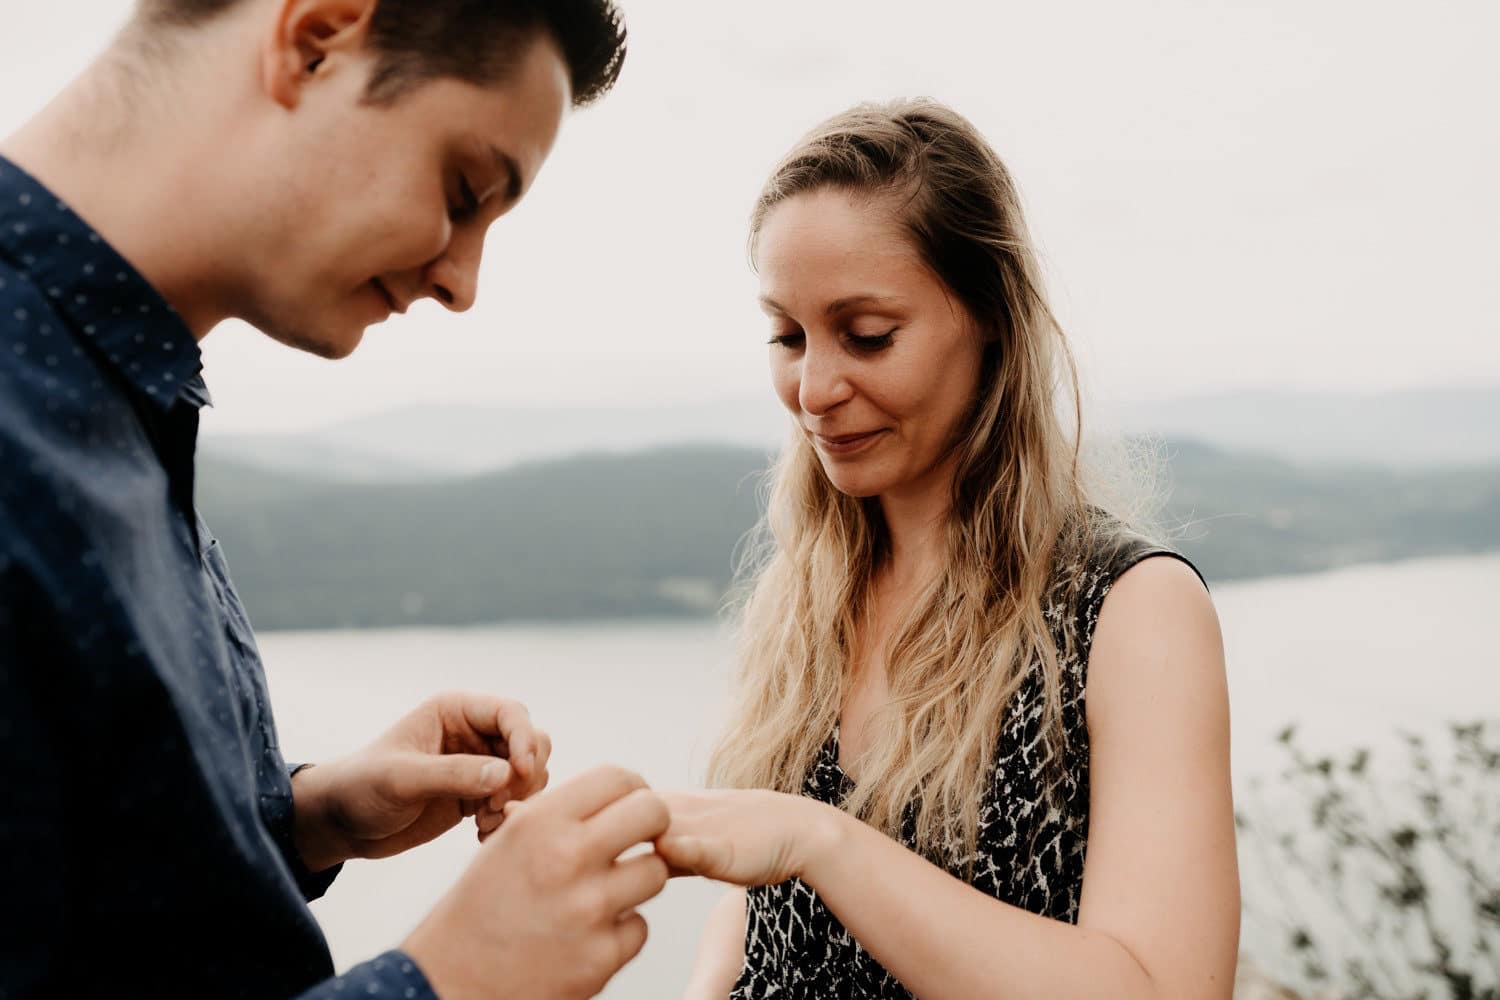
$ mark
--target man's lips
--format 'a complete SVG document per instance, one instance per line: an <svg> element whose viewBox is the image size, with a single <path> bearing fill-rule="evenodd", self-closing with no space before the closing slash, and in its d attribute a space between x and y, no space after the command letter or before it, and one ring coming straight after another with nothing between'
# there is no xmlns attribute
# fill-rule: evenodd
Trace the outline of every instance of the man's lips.
<svg viewBox="0 0 1500 1000"><path fill-rule="evenodd" d="M374 278L371 282L374 287L380 292L385 299L391 311L397 314L403 314L407 311L407 306L399 302L392 294L379 278Z"/></svg>

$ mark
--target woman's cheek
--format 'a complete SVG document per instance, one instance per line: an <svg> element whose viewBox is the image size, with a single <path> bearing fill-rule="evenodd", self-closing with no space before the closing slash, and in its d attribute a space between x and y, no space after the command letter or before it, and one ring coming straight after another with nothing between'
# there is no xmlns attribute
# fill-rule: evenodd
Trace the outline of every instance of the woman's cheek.
<svg viewBox="0 0 1500 1000"><path fill-rule="evenodd" d="M800 387L799 367L795 362L782 358L778 358L773 354L771 365L771 377L774 390L785 408L794 415L800 413L799 391ZM783 348L772 346L772 352L783 352Z"/></svg>

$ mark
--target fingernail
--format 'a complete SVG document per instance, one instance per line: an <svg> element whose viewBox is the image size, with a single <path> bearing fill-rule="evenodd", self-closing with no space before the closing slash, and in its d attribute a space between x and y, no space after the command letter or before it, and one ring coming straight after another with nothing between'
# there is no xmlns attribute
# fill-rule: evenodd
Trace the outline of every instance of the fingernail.
<svg viewBox="0 0 1500 1000"><path fill-rule="evenodd" d="M486 787L494 787L500 785L507 779L508 766L502 762L496 761L485 765L481 772L481 782Z"/></svg>

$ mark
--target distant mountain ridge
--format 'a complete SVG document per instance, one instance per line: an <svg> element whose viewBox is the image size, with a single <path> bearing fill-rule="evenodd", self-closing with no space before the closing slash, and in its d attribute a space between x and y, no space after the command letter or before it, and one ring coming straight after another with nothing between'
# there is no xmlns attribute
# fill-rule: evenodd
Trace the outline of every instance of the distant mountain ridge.
<svg viewBox="0 0 1500 1000"><path fill-rule="evenodd" d="M261 628L325 628L713 614L732 580L736 553L759 515L766 451L754 448L686 446L623 454L593 454L521 464L499 472L442 481L360 483L289 474L205 457L199 472L199 506L220 538L253 618ZM1350 463L1314 469L1263 456L1231 453L1188 440L1167 443L1171 493L1162 520L1211 581L1319 570L1356 563L1500 549L1500 463L1444 470L1400 471Z"/></svg>
<svg viewBox="0 0 1500 1000"><path fill-rule="evenodd" d="M217 459L347 481L417 481L495 471L523 462L589 452L630 452L654 447L702 444L769 450L779 447L789 429L786 414L768 397L640 407L560 407L416 406L349 421L318 431L285 435L205 435L203 453ZM1201 441L1226 450L1255 452L1302 464L1347 463L1426 469L1500 461L1500 386L1445 388L1369 394L1298 392L1248 392L1124 405L1099 414L1099 426L1112 431Z"/></svg>
<svg viewBox="0 0 1500 1000"><path fill-rule="evenodd" d="M288 435L205 435L204 452L217 459L328 478L356 481L410 481L490 473L524 462L588 453L621 453L657 447L698 444L769 449L777 447L787 432L787 417L777 404L763 400L729 400L716 403L621 408L603 407L561 407L414 406L347 421L322 430Z"/></svg>
<svg viewBox="0 0 1500 1000"><path fill-rule="evenodd" d="M712 613L730 582L734 547L757 516L754 473L766 463L758 452L717 448L680 448L627 456L591 455L556 462L525 464L497 473L430 483L371 484L321 481L207 459L200 465L199 505L231 560L232 573L258 626L272 628L333 628L422 623L452 625L521 619L552 620Z"/></svg>
<svg viewBox="0 0 1500 1000"><path fill-rule="evenodd" d="M1374 464L1395 468L1431 468L1500 461L1500 387L1456 386L1441 388L1374 393L1245 392L1132 404L1122 410L1122 430L1133 433L1150 433L1169 438L1192 438L1225 449L1261 452L1301 463L1349 462Z"/></svg>

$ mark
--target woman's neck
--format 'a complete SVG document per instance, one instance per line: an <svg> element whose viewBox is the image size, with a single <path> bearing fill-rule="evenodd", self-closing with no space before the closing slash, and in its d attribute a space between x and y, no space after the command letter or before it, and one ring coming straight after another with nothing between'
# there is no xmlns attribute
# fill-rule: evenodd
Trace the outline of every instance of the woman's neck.
<svg viewBox="0 0 1500 1000"><path fill-rule="evenodd" d="M886 582L897 589L919 588L940 573L947 559L947 523L952 504L952 482L956 459L949 458L919 482L882 494L879 499L890 540L890 558L885 571Z"/></svg>

